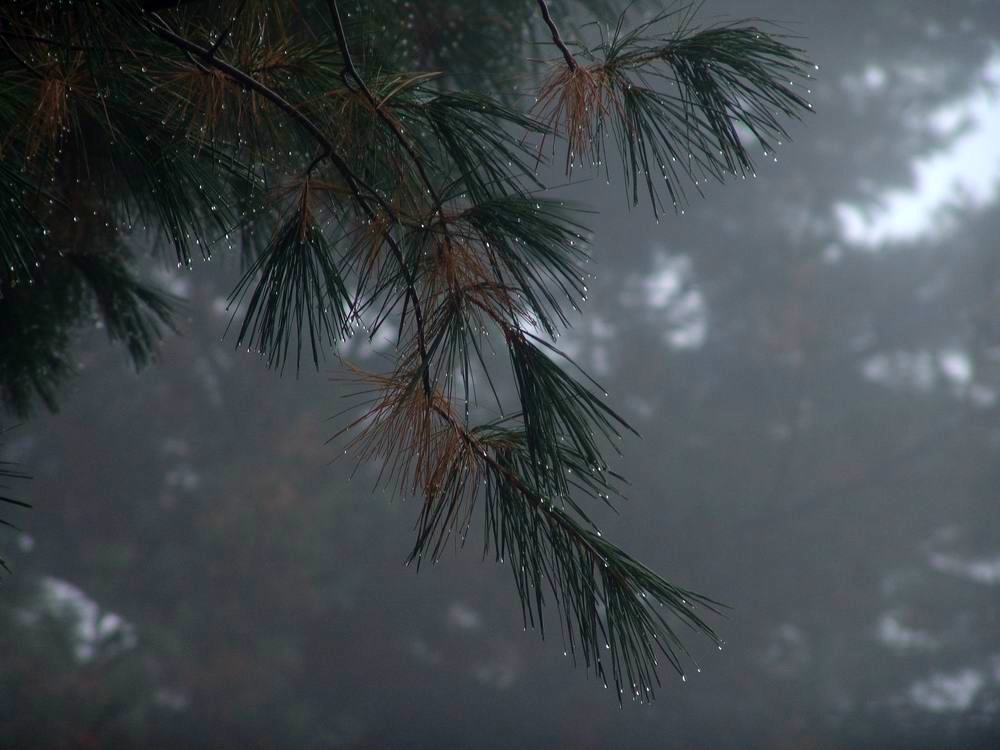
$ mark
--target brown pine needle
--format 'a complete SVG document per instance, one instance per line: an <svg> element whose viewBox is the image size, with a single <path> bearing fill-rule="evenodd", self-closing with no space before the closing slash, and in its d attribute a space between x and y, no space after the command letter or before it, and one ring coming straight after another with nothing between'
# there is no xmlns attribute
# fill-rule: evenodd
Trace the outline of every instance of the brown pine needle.
<svg viewBox="0 0 1000 750"><path fill-rule="evenodd" d="M542 85L535 109L540 119L563 136L567 142L566 173L570 173L577 162L582 163L588 155L594 162L599 158L600 146L595 141L601 122L610 113L613 90L605 70L601 66L587 67L578 65L572 69L561 65Z"/></svg>

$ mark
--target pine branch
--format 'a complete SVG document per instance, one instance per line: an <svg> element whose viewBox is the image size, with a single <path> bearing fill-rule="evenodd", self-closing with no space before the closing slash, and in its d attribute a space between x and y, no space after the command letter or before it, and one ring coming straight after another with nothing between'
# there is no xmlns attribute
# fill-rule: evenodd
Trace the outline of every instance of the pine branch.
<svg viewBox="0 0 1000 750"><path fill-rule="evenodd" d="M329 159L345 181L353 196L370 221L378 222L378 217L369 200L374 200L390 217L395 225L400 223L391 206L373 189L369 188L357 176L337 152L333 143L309 117L279 94L244 72L207 54L209 51L173 32L165 22L154 14L157 23L150 26L152 31L181 49L199 56L203 63L220 71L239 84L260 94L287 114L307 131L323 149L306 170L308 176L322 160ZM398 262L401 270L407 278L407 293L413 306L420 348L422 352L426 349L422 311L401 251L390 233L386 233L385 238ZM430 392L429 363L425 362L422 375L426 392ZM361 192L364 185L368 194Z"/></svg>
<svg viewBox="0 0 1000 750"><path fill-rule="evenodd" d="M545 188L535 175L538 153L522 139L512 141L509 130L514 129L528 134L551 135L550 129L536 119L497 102L491 97L464 92L436 92L426 100L400 103L396 109L411 122L410 131L429 131L439 145L441 153L454 165L454 186L450 192L466 191L475 203L487 201L501 194L526 194Z"/></svg>
<svg viewBox="0 0 1000 750"><path fill-rule="evenodd" d="M358 186L358 182L348 166L338 154L333 144L320 127L300 109L285 99L281 94L262 83L256 78L210 54L210 49L202 47L174 32L164 20L154 13L155 23L147 23L149 30L180 49L197 57L204 65L216 69L241 86L259 94L276 106L306 131L321 146L322 151L312 165L326 159L330 159L354 191ZM360 193L356 193L356 199L361 199Z"/></svg>
<svg viewBox="0 0 1000 750"><path fill-rule="evenodd" d="M508 327L505 334L521 407L526 445L535 482L555 482L553 487L562 495L568 492L560 457L564 445L568 444L587 466L589 472L604 472L608 468L596 437L601 437L617 450L615 443L622 438L619 428L639 434L597 397L571 378L537 347L532 345L524 333Z"/></svg>
<svg viewBox="0 0 1000 750"><path fill-rule="evenodd" d="M658 608L663 607L685 625L720 644L717 634L694 610L698 604L711 613L720 614L718 603L669 583L602 538L601 532L581 526L558 504L547 502L523 482L512 481L513 471L507 467L508 456L502 455L492 463L501 471L487 479L486 520L487 546L492 545L499 562L509 562L521 600L525 626L540 629L544 638L545 587L551 592L560 618L560 631L575 662L581 656L588 669L592 667L606 685L613 680L620 702L626 689L639 703L652 700L660 683L657 654L662 654L674 670L684 678L685 671L681 655L689 656L676 630Z"/></svg>
<svg viewBox="0 0 1000 750"><path fill-rule="evenodd" d="M429 177L422 160L396 121L392 119L384 107L385 101L377 100L355 66L350 51L339 10L337 0L327 0L334 22L336 35L347 73L357 83L373 110L379 118L389 129L397 141L402 146L418 173L427 192L432 198L435 218L442 231L445 240L443 250L447 252L451 248L452 243L445 217L444 205L434 184ZM413 300L415 312L418 302Z"/></svg>
<svg viewBox="0 0 1000 750"><path fill-rule="evenodd" d="M164 232L182 266L234 233L247 244L245 272L229 300L243 317L235 343L260 352L280 371L293 351L297 368L305 348L314 365L363 321L372 337L391 318L399 333L395 361L387 374L354 373L368 385L369 402L349 445L359 460L381 460L382 480L422 499L411 560L437 559L450 541L463 544L477 508L484 510L484 547L511 564L526 624L543 630L543 608L554 604L567 650L638 701L652 698L660 656L683 674L683 649L672 617L718 641L692 604L717 612L714 602L673 586L603 539L588 515L590 502L612 507L624 483L603 457L631 427L601 399L602 388L549 343L587 296L585 230L575 207L539 197L538 151L513 132L567 139L567 171L587 159L607 169L607 139L620 157L630 200L645 191L658 214L661 188L674 206L683 200L686 183L752 172L751 139L764 146L787 136L781 118L796 117L809 106L793 83L805 70L801 51L749 24L697 29L688 10L668 13L626 31L622 15L612 35L591 49L565 44L544 0L536 3L564 62L544 81L534 115L520 112L487 95L443 91L438 74L408 71L386 61L356 65L337 0L304 6L294 24L257 25L241 0L233 13L177 14L173 23L134 4L83 2L53 22L0 19L12 85L0 93L0 124L16 131L8 147L32 165L0 163L0 261L35 283L31 290L0 278L0 332L33 326L32 335L0 350L0 387L21 406L37 395L53 403L56 384L70 369L65 357L75 319L96 305L113 337L125 342L137 365L146 361L169 318L166 301L132 277L114 240L137 223ZM57 244L45 232L80 212L108 247L84 248L87 238L63 230ZM332 17L334 38L299 41L315 14ZM503 419L484 418L475 387L485 379ZM501 382L490 357L499 350L511 363L510 383ZM43 45L57 62L36 65L33 45ZM26 134L14 125L36 110L38 126Z"/></svg>
<svg viewBox="0 0 1000 750"><path fill-rule="evenodd" d="M296 370L300 369L302 350L306 331L314 365L318 368L324 339L330 346L347 337L350 297L339 270L332 259L332 247L313 211L310 178L303 181L298 200L272 238L267 248L245 274L230 296L228 304L239 306L244 300L255 277L260 276L250 296L236 343L239 347L246 343L266 355L269 366L283 371L292 337L297 337Z"/></svg>
<svg viewBox="0 0 1000 750"><path fill-rule="evenodd" d="M748 22L703 29L693 27L690 12L668 11L626 32L623 14L610 37L586 52L589 65L555 71L542 86L536 108L542 120L561 129L567 140L566 172L589 160L593 165L608 168L607 137L609 133L622 160L626 183L633 205L639 202L639 186L643 185L657 216L663 207L658 186L661 179L673 207L679 209L686 199L681 177L693 183L700 192L704 180L756 174L746 140L753 137L766 153L789 136L778 116L796 119L811 106L793 82L810 78L803 51L786 43L781 35L769 33ZM670 20L678 26L667 34L656 30Z"/></svg>
<svg viewBox="0 0 1000 750"><path fill-rule="evenodd" d="M154 289L139 282L130 272L125 263L126 257L121 253L84 253L67 253L66 259L80 274L92 294L110 339L125 342L136 370L149 363L164 329L176 331L172 318L172 300Z"/></svg>
<svg viewBox="0 0 1000 750"><path fill-rule="evenodd" d="M514 195L496 197L471 205L456 218L460 229L477 238L499 279L509 276L533 316L531 321L508 320L509 324L519 328L523 323L538 323L550 335L556 335L559 326L569 327L569 320L563 309L564 299L576 311L586 298L587 288L582 267L587 258L584 235L588 230L574 218L574 213L582 212L577 207L553 200Z"/></svg>
<svg viewBox="0 0 1000 750"><path fill-rule="evenodd" d="M507 331L521 396L522 413L502 422L468 429L445 394L437 391L429 399L414 386L413 370L403 369L389 376L357 373L374 388L371 407L346 429L360 431L347 447L362 461L378 459L384 463L379 479L395 484L402 493L416 493L423 499L411 561L437 560L449 541L464 546L478 496L485 502L485 550L494 549L499 560L510 559L527 626L538 627L544 635L545 588L552 594L569 652L594 668L601 678L615 683L620 699L627 688L637 700L650 700L659 682L657 652L683 676L684 668L679 655L686 653L674 627L651 605L666 606L681 622L719 641L713 630L691 609L697 602L718 613L718 603L671 585L603 539L572 494L580 491L609 504L621 478L608 470L595 443L595 435L615 440L625 422L531 346L519 331Z"/></svg>
<svg viewBox="0 0 1000 750"><path fill-rule="evenodd" d="M485 505L485 551L494 550L498 562L509 561L522 605L525 627L538 628L544 638L545 590L550 592L558 614L562 636L575 663L579 657L606 683L614 681L620 701L626 688L638 701L651 701L659 681L657 654L662 654L678 673L685 675L681 655L687 653L676 630L657 608L664 607L683 624L719 643L717 634L694 610L698 604L718 614L718 603L669 583L607 541L565 491L562 472L577 470L576 488L588 489L603 499L617 477L591 465L591 456L557 440L559 468L538 475L525 430L494 424L468 430L441 393L426 402L421 391L410 388L411 380L402 373L397 377L363 376L380 391L372 408L349 428L363 427L350 445L363 459L384 458L383 478L398 483L402 491L416 491L424 497L410 562L436 561L450 540L464 546L478 496Z"/></svg>
<svg viewBox="0 0 1000 750"><path fill-rule="evenodd" d="M54 200L48 192L42 190L6 160L0 160L0 285L8 274L11 281L32 279L41 256L40 247L44 238L45 226L35 211L24 204L24 194L38 195L44 200ZM0 298L2 298L2 287L0 287Z"/></svg>
<svg viewBox="0 0 1000 750"><path fill-rule="evenodd" d="M385 123L411 159L435 205L437 218L448 242L447 228L444 222L444 212L440 197L425 170L422 162L405 136L384 110L381 103L374 96L354 65L336 0L328 0L328 5L335 24L335 31L347 72L359 86L380 120ZM424 329L422 304L416 293L412 278L407 280L409 299L417 327L422 377L425 394L429 396L431 389L430 375L431 367L426 347L426 333ZM405 268L405 261L395 245L394 248L401 270Z"/></svg>

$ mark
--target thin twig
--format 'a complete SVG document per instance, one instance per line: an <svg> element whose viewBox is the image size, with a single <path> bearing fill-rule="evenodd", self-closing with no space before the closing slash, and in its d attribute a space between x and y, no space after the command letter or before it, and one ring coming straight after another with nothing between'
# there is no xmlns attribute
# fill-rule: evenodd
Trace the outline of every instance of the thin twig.
<svg viewBox="0 0 1000 750"><path fill-rule="evenodd" d="M426 171L422 160L399 126L386 112L356 68L350 51L337 0L328 0L328 4L335 27L336 36L343 60L346 73L355 81L379 118L383 121L406 152L415 166L422 181L434 203L436 214L444 235L446 246L451 247L451 239L447 225L442 201ZM431 391L430 376L430 365L423 334L422 311L420 302L414 290L410 296L415 320L418 321L419 346L425 391L429 397ZM404 262L400 256L399 263Z"/></svg>
<svg viewBox="0 0 1000 750"><path fill-rule="evenodd" d="M328 0L328 5L335 27L336 37L343 61L346 73L352 77L375 108L377 112L381 107L355 67L351 53L347 43L346 35L336 0Z"/></svg>
<svg viewBox="0 0 1000 750"><path fill-rule="evenodd" d="M571 71L576 71L579 65L561 37L557 27L550 13L546 0L536 0L543 17L551 33L553 42L561 51Z"/></svg>
<svg viewBox="0 0 1000 750"><path fill-rule="evenodd" d="M399 124L390 118L382 106L384 102L378 101L357 70L350 52L338 5L337 0L327 0L334 21L337 38L347 74L353 78L379 117L387 126L407 153L414 164L423 183L434 201L436 211L448 245L450 246L451 241L446 223L442 200L425 170L423 162L412 145L403 133Z"/></svg>

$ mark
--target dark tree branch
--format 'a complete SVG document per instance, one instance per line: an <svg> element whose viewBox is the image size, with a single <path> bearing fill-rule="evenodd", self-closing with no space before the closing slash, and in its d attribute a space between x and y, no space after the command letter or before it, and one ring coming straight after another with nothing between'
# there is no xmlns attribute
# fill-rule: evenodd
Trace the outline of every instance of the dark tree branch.
<svg viewBox="0 0 1000 750"><path fill-rule="evenodd" d="M561 37L557 27L550 13L546 0L536 0L541 11L543 17L551 33L553 42L559 49L562 53L570 70L575 71L578 69L579 65Z"/></svg>
<svg viewBox="0 0 1000 750"><path fill-rule="evenodd" d="M334 22L337 40L344 63L346 73L355 81L377 115L390 130L413 162L424 185L433 201L438 221L442 229L447 247L451 247L451 239L447 225L442 200L426 171L422 160L397 123L386 112L356 68L350 51L337 0L328 0L328 5ZM419 336L418 344L420 349L425 393L429 396L431 392L430 373L430 363L423 334L422 309L413 285L410 282L410 288L413 292L410 297ZM399 263L403 262L400 256Z"/></svg>
<svg viewBox="0 0 1000 750"><path fill-rule="evenodd" d="M458 420L439 406L435 405L431 408L448 424L452 427L465 443L470 446L483 461L506 480L522 496L536 509L540 510L552 518L591 553L600 560L600 556L586 537L582 536L574 525L569 523L561 515L553 514L546 504L545 499L535 490L527 485L518 475L503 465L481 447L480 442L473 437Z"/></svg>
<svg viewBox="0 0 1000 750"><path fill-rule="evenodd" d="M155 24L149 24L150 30L186 53L200 59L203 64L215 68L243 87L259 94L283 111L307 131L323 149L323 153L319 160L329 157L348 184L357 183L349 167L336 152L334 145L322 130L300 109L287 100L279 93L243 71L227 63L212 56L210 49L201 46L174 32L164 20L154 13Z"/></svg>
<svg viewBox="0 0 1000 750"><path fill-rule="evenodd" d="M378 101L357 70L350 52L338 5L337 0L327 0L334 21L337 38L347 73L358 85L378 116L387 126L413 162L424 185L433 199L440 224L444 232L447 244L452 244L445 220L442 200L426 172L423 162L412 145L402 131L401 127L384 111L383 102Z"/></svg>
<svg viewBox="0 0 1000 750"><path fill-rule="evenodd" d="M164 20L156 14L151 14L157 23L149 25L151 31L185 52L198 57L205 64L218 70L237 83L259 94L282 110L307 131L321 147L322 151L309 166L307 175L325 159L329 158L348 186L355 200L369 219L376 220L378 216L361 187L375 200L397 226L401 225L399 218L388 202L381 197L375 189L365 184L350 168L336 150L334 144L311 118L277 92L243 71L221 60L209 55L209 50L174 32ZM393 237L387 232L385 237L404 276L408 295L414 308L414 316L421 362L423 386L426 393L431 394L429 358L427 352L423 316L415 286L415 281L407 266L401 249Z"/></svg>
<svg viewBox="0 0 1000 750"><path fill-rule="evenodd" d="M328 0L328 5L335 27L335 31L338 44L344 64L345 72L353 78L367 98L372 104L377 112L381 112L381 105L377 101L365 82L356 69L347 41L345 31L336 0Z"/></svg>

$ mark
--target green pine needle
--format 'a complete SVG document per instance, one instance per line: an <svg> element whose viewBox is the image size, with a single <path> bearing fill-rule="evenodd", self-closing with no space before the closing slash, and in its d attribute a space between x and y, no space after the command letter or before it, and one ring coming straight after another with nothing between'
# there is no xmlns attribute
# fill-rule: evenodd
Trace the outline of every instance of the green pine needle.
<svg viewBox="0 0 1000 750"><path fill-rule="evenodd" d="M139 282L125 265L126 256L119 252L114 254L102 253L73 253L65 257L78 270L93 296L109 337L114 341L121 341L125 343L135 367L139 369L148 364L165 329L176 331L172 318L174 301L162 293Z"/></svg>
<svg viewBox="0 0 1000 750"><path fill-rule="evenodd" d="M347 336L347 319L350 297L333 256L333 249L322 229L303 206L286 218L266 249L241 279L229 298L230 306L236 305L234 319L246 298L246 307L235 345L257 350L265 356L269 366L284 371L292 339L296 340L295 353L296 371L300 370L303 346L307 343L314 366L318 368L325 346L332 346Z"/></svg>

